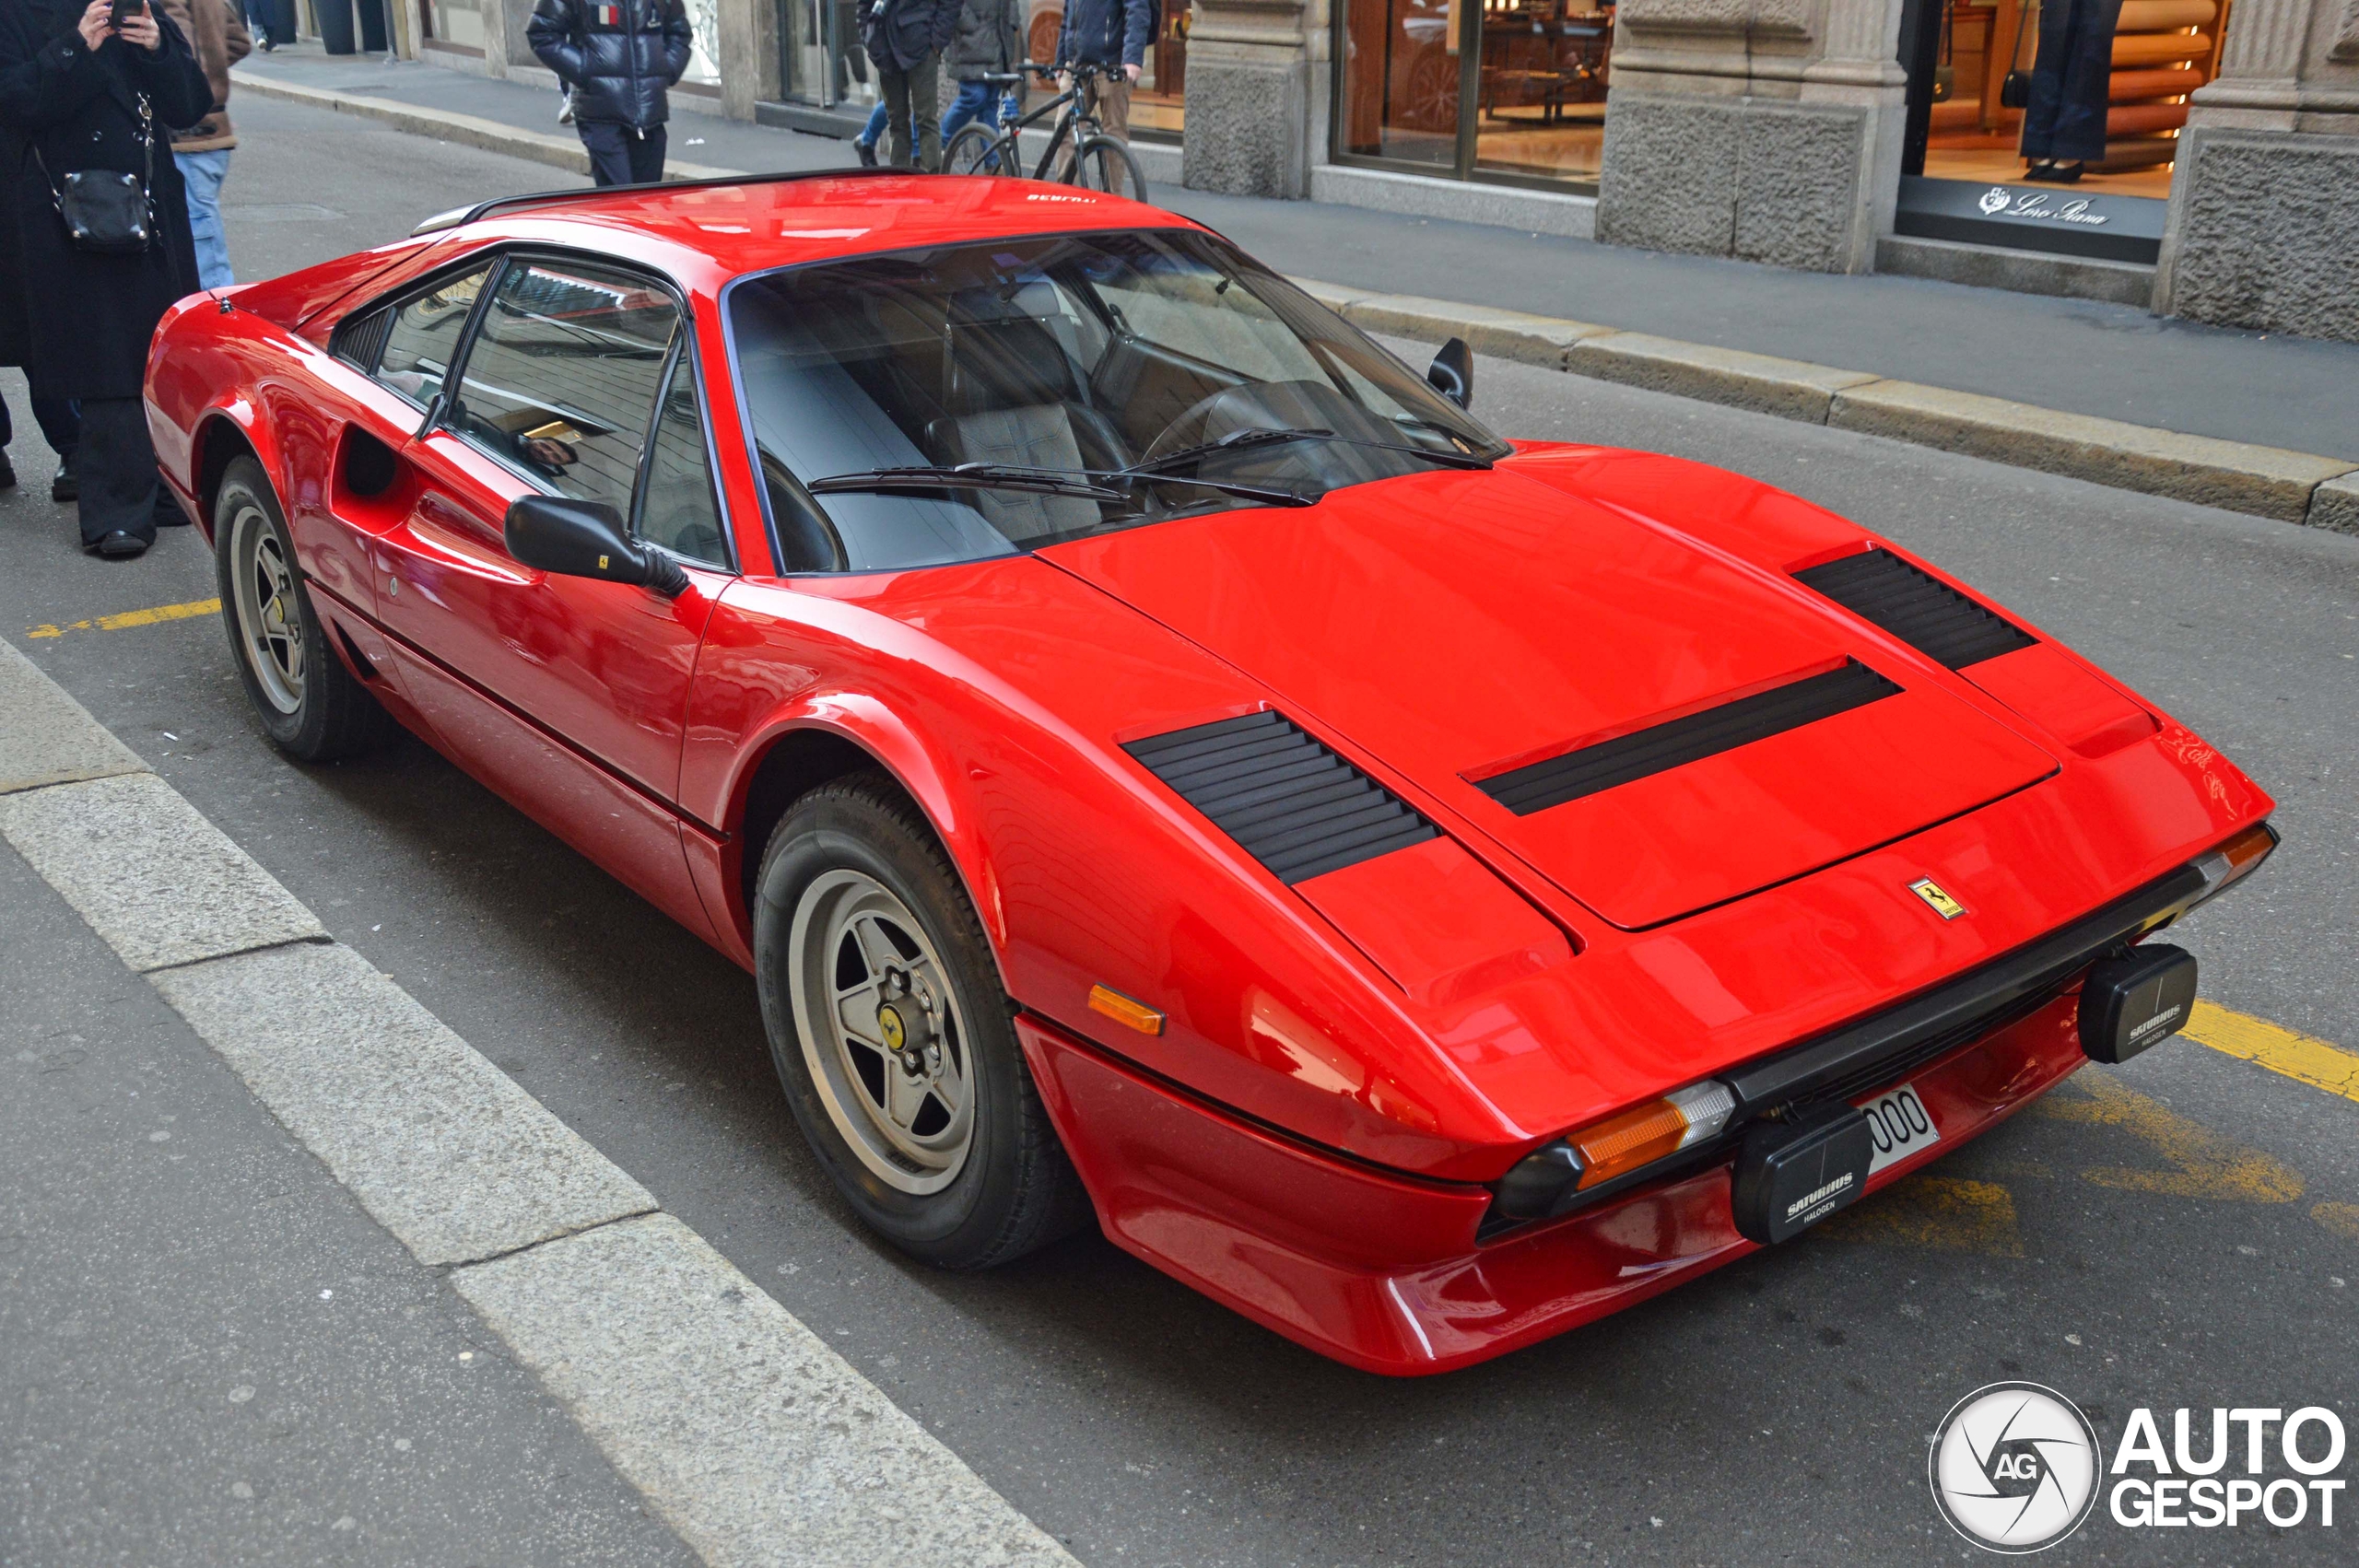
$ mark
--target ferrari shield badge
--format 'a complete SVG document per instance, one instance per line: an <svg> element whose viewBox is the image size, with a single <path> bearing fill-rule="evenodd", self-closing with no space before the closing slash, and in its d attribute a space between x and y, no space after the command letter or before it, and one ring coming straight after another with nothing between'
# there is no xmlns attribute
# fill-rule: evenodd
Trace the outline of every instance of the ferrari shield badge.
<svg viewBox="0 0 2359 1568"><path fill-rule="evenodd" d="M1931 879L1921 879L1909 884L1909 890L1945 920L1954 920L1962 917L1966 913L1965 907Z"/></svg>

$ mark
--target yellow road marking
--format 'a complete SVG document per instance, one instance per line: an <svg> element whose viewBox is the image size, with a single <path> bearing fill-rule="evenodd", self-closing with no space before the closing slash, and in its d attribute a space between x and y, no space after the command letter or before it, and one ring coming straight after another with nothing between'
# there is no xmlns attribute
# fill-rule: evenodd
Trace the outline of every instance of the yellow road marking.
<svg viewBox="0 0 2359 1568"><path fill-rule="evenodd" d="M2310 1217L2322 1227L2343 1239L2359 1242L2359 1205L2335 1202L2321 1202L2311 1208Z"/></svg>
<svg viewBox="0 0 2359 1568"><path fill-rule="evenodd" d="M2199 1000L2184 1031L2189 1037L2223 1053L2254 1062L2278 1073L2352 1100L2359 1100L2359 1057L2322 1040L2305 1036L2269 1022Z"/></svg>
<svg viewBox="0 0 2359 1568"><path fill-rule="evenodd" d="M1910 1246L2007 1257L2024 1257L2015 1207L2010 1191L2003 1186L1984 1181L1917 1174L1828 1219L1820 1228L1821 1234L1838 1239L1884 1245Z"/></svg>
<svg viewBox="0 0 2359 1568"><path fill-rule="evenodd" d="M2240 1144L2176 1113L2100 1071L2085 1071L2071 1081L2085 1091L2083 1095L2052 1094L2033 1104L2032 1112L2049 1119L2121 1128L2152 1147L2172 1169L2099 1167L2083 1171L2083 1179L2112 1188L2203 1199L2263 1203L2292 1202L2306 1190L2301 1175L2271 1155Z"/></svg>
<svg viewBox="0 0 2359 1568"><path fill-rule="evenodd" d="M49 624L30 628L26 635L32 639L58 638L72 630L116 630L217 614L222 608L220 600L215 598L103 615L64 625Z"/></svg>

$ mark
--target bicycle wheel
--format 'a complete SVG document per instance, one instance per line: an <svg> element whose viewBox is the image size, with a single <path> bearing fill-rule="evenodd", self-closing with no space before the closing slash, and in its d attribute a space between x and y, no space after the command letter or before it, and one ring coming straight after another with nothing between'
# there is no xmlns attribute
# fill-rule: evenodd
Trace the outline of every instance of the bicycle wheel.
<svg viewBox="0 0 2359 1568"><path fill-rule="evenodd" d="M979 123L970 123L962 127L951 139L943 155L942 171L948 174L996 174L1003 171L1008 160L1008 149L1003 146L1003 137L994 130Z"/></svg>
<svg viewBox="0 0 2359 1568"><path fill-rule="evenodd" d="M1122 143L1109 136L1092 136L1082 141L1067 180L1086 188L1144 202L1148 200L1146 181L1131 150Z"/></svg>

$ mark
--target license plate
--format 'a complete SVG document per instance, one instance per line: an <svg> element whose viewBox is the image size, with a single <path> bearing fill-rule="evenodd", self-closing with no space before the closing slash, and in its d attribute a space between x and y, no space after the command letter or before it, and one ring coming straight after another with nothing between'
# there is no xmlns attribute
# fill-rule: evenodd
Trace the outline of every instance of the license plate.
<svg viewBox="0 0 2359 1568"><path fill-rule="evenodd" d="M1911 1083L1902 1085L1856 1105L1866 1116L1873 1145L1869 1176L1941 1141L1938 1128Z"/></svg>

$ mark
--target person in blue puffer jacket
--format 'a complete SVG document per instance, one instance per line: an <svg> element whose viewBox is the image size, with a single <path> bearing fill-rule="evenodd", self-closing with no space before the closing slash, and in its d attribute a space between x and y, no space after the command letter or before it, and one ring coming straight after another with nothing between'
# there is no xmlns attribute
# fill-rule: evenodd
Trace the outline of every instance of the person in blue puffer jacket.
<svg viewBox="0 0 2359 1568"><path fill-rule="evenodd" d="M571 88L576 130L590 156L595 184L602 186L661 181L667 146L668 88L678 80L689 63L692 35L682 0L537 0L526 29L527 41L539 61Z"/></svg>
<svg viewBox="0 0 2359 1568"><path fill-rule="evenodd" d="M1142 74L1146 49L1152 44L1157 9L1153 0L1067 0L1055 64L1062 71L1082 63L1119 68L1098 80L1096 111L1106 133L1122 142L1128 141L1128 113L1133 88Z"/></svg>

